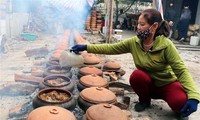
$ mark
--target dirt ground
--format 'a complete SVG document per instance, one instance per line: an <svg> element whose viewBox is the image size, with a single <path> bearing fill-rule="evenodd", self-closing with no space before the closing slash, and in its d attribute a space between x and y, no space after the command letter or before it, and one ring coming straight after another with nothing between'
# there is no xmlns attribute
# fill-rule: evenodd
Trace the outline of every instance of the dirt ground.
<svg viewBox="0 0 200 120"><path fill-rule="evenodd" d="M37 48L46 46L51 49L50 50L54 48L56 41L57 37L53 36L41 36L38 40L34 41L22 41L18 40L10 41L10 42L8 46L8 52L5 54L0 54L0 82L10 81L14 81L14 74L17 73L22 73L26 71L30 71L32 65L34 60L30 57L26 57L24 52L29 49ZM131 99L131 103L129 109L131 111L132 115L132 120L174 120L178 119L175 116L175 115L164 101L160 100L152 100L152 104L151 107L144 111L139 113L134 111L134 106L138 99L137 95L134 94L132 98ZM188 67L194 79L198 89L200 92L200 57L200 53L199 51L195 51L179 50L179 52L185 63ZM6 96L1 96L0 94L0 120L7 120L8 118L8 112L11 107L18 105L27 101L28 101L29 97L30 96L21 96L13 98L14 97ZM108 59L116 60L126 72L126 73L119 81L129 84L128 79L129 81L129 76L135 68L134 63L130 54L124 54L122 55L106 55L105 58ZM189 120L198 120L196 119L200 117L200 110L199 110L191 115L190 114ZM131 31L124 31L123 34L123 38L127 38L132 36L135 34ZM93 35L94 36L87 35L87 40L91 41L92 40L97 40L100 39ZM198 106L198 109L200 109L200 106Z"/></svg>

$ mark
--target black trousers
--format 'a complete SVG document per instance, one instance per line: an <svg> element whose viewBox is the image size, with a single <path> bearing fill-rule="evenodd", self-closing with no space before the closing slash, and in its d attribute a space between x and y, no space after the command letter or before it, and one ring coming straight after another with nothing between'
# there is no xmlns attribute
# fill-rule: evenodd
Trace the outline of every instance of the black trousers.
<svg viewBox="0 0 200 120"><path fill-rule="evenodd" d="M185 40L187 37L187 33L190 21L190 19L183 19L179 21L178 26L178 39L184 38Z"/></svg>

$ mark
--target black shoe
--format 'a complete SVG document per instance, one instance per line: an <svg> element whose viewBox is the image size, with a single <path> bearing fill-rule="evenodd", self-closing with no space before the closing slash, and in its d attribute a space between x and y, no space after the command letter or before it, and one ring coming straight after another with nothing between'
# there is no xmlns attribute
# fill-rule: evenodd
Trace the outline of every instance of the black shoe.
<svg viewBox="0 0 200 120"><path fill-rule="evenodd" d="M179 113L177 116L177 120L189 120L189 117L182 117Z"/></svg>
<svg viewBox="0 0 200 120"><path fill-rule="evenodd" d="M146 108L150 107L150 103L148 103L144 102L144 103L143 103L140 102L136 103L134 107L135 111L140 112L145 110Z"/></svg>

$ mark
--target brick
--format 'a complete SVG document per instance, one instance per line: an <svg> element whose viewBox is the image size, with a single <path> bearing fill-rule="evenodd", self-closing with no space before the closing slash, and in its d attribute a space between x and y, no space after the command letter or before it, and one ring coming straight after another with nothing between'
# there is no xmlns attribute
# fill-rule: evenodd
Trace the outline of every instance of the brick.
<svg viewBox="0 0 200 120"><path fill-rule="evenodd" d="M27 83L35 85L38 85L42 80L43 82L43 78L41 77L37 77L30 75L25 75L15 74L14 78L16 82L20 82Z"/></svg>
<svg viewBox="0 0 200 120"><path fill-rule="evenodd" d="M36 56L46 56L49 52L47 48L46 47L42 47L40 48L33 49L27 50L26 49L25 53L27 57Z"/></svg>

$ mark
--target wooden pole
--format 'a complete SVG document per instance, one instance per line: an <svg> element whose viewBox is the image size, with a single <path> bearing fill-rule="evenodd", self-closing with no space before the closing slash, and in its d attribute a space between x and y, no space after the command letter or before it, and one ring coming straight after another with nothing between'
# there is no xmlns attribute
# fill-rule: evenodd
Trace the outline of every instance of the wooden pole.
<svg viewBox="0 0 200 120"><path fill-rule="evenodd" d="M153 0L152 3L153 8L156 8L156 0Z"/></svg>
<svg viewBox="0 0 200 120"><path fill-rule="evenodd" d="M107 7L108 13L107 11L108 15L108 18L106 24L107 22L107 28L106 33L107 31L106 38L106 42L109 43L111 42L112 35L112 31L113 29L112 28L113 24L112 26L113 16L113 0L109 0L108 3Z"/></svg>

